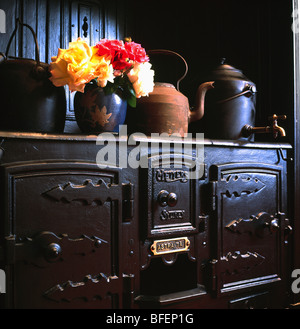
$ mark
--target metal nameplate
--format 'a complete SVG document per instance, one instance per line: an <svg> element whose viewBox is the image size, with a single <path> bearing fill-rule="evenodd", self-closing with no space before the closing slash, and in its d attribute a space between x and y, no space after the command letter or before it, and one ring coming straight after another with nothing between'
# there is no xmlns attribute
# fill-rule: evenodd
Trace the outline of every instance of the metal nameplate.
<svg viewBox="0 0 300 329"><path fill-rule="evenodd" d="M187 237L183 237L181 238L170 239L160 240L154 241L151 247L151 251L152 251L154 255L159 255L171 253L180 252L188 250L190 243L189 239Z"/></svg>

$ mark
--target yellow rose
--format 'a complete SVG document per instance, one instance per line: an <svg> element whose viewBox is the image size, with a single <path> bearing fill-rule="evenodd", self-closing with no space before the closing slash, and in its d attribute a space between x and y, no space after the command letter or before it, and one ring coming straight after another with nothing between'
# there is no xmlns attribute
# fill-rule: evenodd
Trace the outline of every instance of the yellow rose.
<svg viewBox="0 0 300 329"><path fill-rule="evenodd" d="M147 62L139 64L135 64L128 74L128 77L133 86L137 98L139 98L143 96L148 96L149 93L153 91L154 85L154 72L151 68L151 64L148 62Z"/></svg>
<svg viewBox="0 0 300 329"><path fill-rule="evenodd" d="M114 72L113 67L110 63L110 57L106 58L105 56L101 56L97 55L97 48L93 47L93 55L91 59L91 65L95 65L95 75L97 78L97 82L98 86L105 87L107 83L109 80L112 84L114 81Z"/></svg>
<svg viewBox="0 0 300 329"><path fill-rule="evenodd" d="M88 46L86 42L79 37L76 42L69 42L69 49L59 49L56 57L52 57L52 61L50 64L50 71L51 75L50 79L55 86L61 86L68 85L71 92L72 91L77 91L84 92L85 84L89 82L93 79L99 77L99 84L102 86L106 85L107 80L112 80L112 67L110 67L109 61L107 61L103 58L94 54L93 48Z"/></svg>
<svg viewBox="0 0 300 329"><path fill-rule="evenodd" d="M56 57L52 57L52 61L50 64L50 71L51 75L50 79L55 86L62 86L68 84L71 91L79 91L83 92L86 83L92 79L92 73L90 69L89 60L92 55L92 51L85 41L78 38L77 41L69 43L69 49L59 49Z"/></svg>

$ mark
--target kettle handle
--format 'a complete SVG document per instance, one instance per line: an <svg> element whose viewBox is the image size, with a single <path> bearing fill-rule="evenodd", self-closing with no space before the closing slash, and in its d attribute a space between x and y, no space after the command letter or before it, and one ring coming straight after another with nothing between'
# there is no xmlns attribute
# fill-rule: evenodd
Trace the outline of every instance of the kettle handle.
<svg viewBox="0 0 300 329"><path fill-rule="evenodd" d="M250 97L256 93L257 93L255 86L248 84L245 86L245 90L240 93L223 100L218 101L217 104L221 104L234 99L239 97L243 95L252 94L248 97Z"/></svg>
<svg viewBox="0 0 300 329"><path fill-rule="evenodd" d="M17 18L16 21L16 25L14 31L13 31L11 36L8 42L8 43L5 54L6 58L8 57L8 53L10 48L11 43L17 31L19 25L25 26L25 27L29 28L32 33L32 34L34 38L36 49L36 58L37 66L41 65L40 64L39 50L37 38L35 33L31 26L27 25L29 24L22 23L21 19L19 18Z"/></svg>
<svg viewBox="0 0 300 329"><path fill-rule="evenodd" d="M160 49L152 49L154 50L149 50L148 49L147 54L167 54L176 56L180 58L184 62L185 66L185 73L178 79L177 84L177 90L180 91L179 89L179 85L182 80L184 79L188 72L188 65L185 59L179 54L175 52L170 50Z"/></svg>

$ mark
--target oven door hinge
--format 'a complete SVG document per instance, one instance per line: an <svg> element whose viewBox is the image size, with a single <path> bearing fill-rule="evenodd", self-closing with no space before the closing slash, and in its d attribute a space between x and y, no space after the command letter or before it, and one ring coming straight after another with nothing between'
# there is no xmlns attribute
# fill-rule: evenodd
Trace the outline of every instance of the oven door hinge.
<svg viewBox="0 0 300 329"><path fill-rule="evenodd" d="M15 239L15 235L5 236L3 246L0 247L0 261L2 261L6 264L14 264L15 260L15 247L16 243Z"/></svg>
<svg viewBox="0 0 300 329"><path fill-rule="evenodd" d="M209 184L210 206L212 210L212 211L216 211L217 207L217 181L210 181Z"/></svg>
<svg viewBox="0 0 300 329"><path fill-rule="evenodd" d="M6 236L4 239L4 245L3 250L4 262L7 264L14 264L15 262L15 251L16 239L15 235L9 235L11 236Z"/></svg>
<svg viewBox="0 0 300 329"><path fill-rule="evenodd" d="M0 259L4 261L6 265L11 265L20 260L26 260L31 258L34 252L33 245L33 241L31 238L27 238L22 242L16 242L16 236L14 235L9 235L11 236L6 236L4 239L4 244L3 248L0 248Z"/></svg>
<svg viewBox="0 0 300 329"><path fill-rule="evenodd" d="M123 221L127 222L131 220L133 218L134 214L134 185L130 183L126 183L128 184L122 184L122 198L123 202L122 203L123 217Z"/></svg>
<svg viewBox="0 0 300 329"><path fill-rule="evenodd" d="M218 289L218 277L217 272L218 260L214 259L213 259L209 262L210 264L210 289L212 293L216 293Z"/></svg>
<svg viewBox="0 0 300 329"><path fill-rule="evenodd" d="M125 308L132 308L132 307L134 303L134 297L135 289L134 291L135 275L133 274L124 274L123 272L123 303Z"/></svg>
<svg viewBox="0 0 300 329"><path fill-rule="evenodd" d="M206 278L207 283L207 287L208 289L214 297L218 292L218 260L216 259L211 259L207 264L207 269L208 269Z"/></svg>

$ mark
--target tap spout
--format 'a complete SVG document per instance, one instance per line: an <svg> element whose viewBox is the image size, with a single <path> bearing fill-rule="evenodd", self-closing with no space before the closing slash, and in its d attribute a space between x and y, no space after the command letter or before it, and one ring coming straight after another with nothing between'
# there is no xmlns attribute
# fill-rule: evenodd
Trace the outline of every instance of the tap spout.
<svg viewBox="0 0 300 329"><path fill-rule="evenodd" d="M285 137L286 135L286 133L283 127L278 126L277 121L279 119L284 120L286 119L286 115L277 116L275 113L273 116L268 119L272 120L272 129L274 138L277 138L278 134L282 137Z"/></svg>
<svg viewBox="0 0 300 329"><path fill-rule="evenodd" d="M278 134L282 137L285 137L286 135L285 129L277 125L276 127L273 127L273 134L275 138L279 135Z"/></svg>

